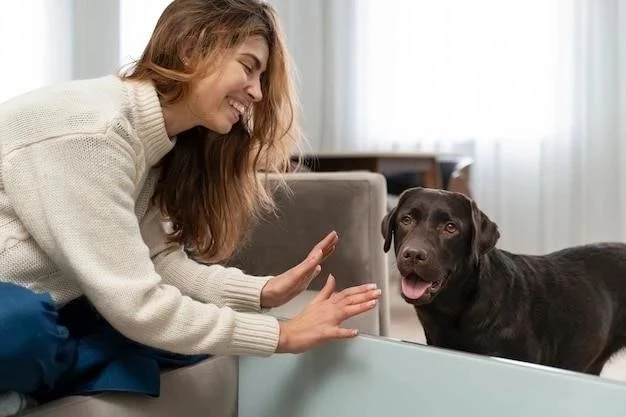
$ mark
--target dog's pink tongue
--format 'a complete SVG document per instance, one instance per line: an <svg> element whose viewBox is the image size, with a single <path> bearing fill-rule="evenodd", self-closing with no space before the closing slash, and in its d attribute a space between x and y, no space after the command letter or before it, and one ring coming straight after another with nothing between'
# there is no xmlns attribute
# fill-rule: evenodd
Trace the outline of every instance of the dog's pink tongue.
<svg viewBox="0 0 626 417"><path fill-rule="evenodd" d="M401 281L401 288L404 295L409 298L415 300L421 298L429 287L431 286L431 283L412 277L403 277Z"/></svg>

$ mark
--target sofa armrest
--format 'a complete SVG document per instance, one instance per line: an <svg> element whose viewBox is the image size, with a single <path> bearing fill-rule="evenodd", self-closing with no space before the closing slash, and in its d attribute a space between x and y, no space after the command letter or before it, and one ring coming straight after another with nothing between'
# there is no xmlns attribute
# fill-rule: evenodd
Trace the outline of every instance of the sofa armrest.
<svg viewBox="0 0 626 417"><path fill-rule="evenodd" d="M311 283L309 290L317 291L322 287L329 273L334 274L339 289L365 283L376 283L383 292L377 310L375 330L366 332L387 336L389 327L388 277L387 258L383 250L383 240L380 230L380 223L386 212L386 184L384 176L378 173L351 171L352 172L298 173L285 174L285 178L291 192L279 191L276 197L278 208L277 216L271 216L258 224L251 232L248 240L228 263L251 274L260 275L275 275L285 271L302 261L315 244L333 229L339 234L339 241L335 252L322 266L322 273ZM270 181L275 181L276 177L269 175Z"/></svg>

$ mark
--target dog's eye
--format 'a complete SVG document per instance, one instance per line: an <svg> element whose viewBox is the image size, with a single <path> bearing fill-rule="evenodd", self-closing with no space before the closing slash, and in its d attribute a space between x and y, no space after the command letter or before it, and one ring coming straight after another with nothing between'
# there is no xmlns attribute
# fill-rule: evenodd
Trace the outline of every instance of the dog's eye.
<svg viewBox="0 0 626 417"><path fill-rule="evenodd" d="M458 229L457 228L456 224L452 222L447 222L444 228L444 229L446 232L452 234L452 233L456 233Z"/></svg>
<svg viewBox="0 0 626 417"><path fill-rule="evenodd" d="M404 225L410 225L413 221L412 217L407 215L401 217L400 222Z"/></svg>

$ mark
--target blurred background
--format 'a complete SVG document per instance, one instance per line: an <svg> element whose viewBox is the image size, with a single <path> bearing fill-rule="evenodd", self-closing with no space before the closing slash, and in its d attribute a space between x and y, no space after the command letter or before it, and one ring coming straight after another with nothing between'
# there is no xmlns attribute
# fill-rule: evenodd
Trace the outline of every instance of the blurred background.
<svg viewBox="0 0 626 417"><path fill-rule="evenodd" d="M428 155L443 161L452 157L469 161L470 169L465 172L472 196L485 213L498 223L502 235L498 247L519 252L540 253L574 244L608 240L626 241L626 28L626 1L615 0L273 0L281 16L298 75L308 152L313 155ZM111 74L140 55L157 19L169 0L9 0L0 2L0 102L48 83Z"/></svg>

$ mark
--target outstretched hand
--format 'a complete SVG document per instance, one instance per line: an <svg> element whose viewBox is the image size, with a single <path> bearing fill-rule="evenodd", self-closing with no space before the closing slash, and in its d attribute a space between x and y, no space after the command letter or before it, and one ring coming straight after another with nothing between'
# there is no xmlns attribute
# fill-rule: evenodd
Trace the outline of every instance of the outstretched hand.
<svg viewBox="0 0 626 417"><path fill-rule="evenodd" d="M335 249L338 238L337 232L333 231L318 243L313 248L302 262L285 272L268 280L262 290L260 299L262 308L272 308L280 306L291 300L305 290L313 279L320 273L321 269L320 264L330 256Z"/></svg>
<svg viewBox="0 0 626 417"><path fill-rule="evenodd" d="M277 353L300 353L326 342L336 339L354 338L358 333L357 329L341 328L341 323L347 319L370 310L375 307L376 301L381 294L381 290L376 288L376 284L368 284L347 288L335 294L335 278L330 274L326 284L312 302L298 315L292 319L280 322L280 332Z"/></svg>

